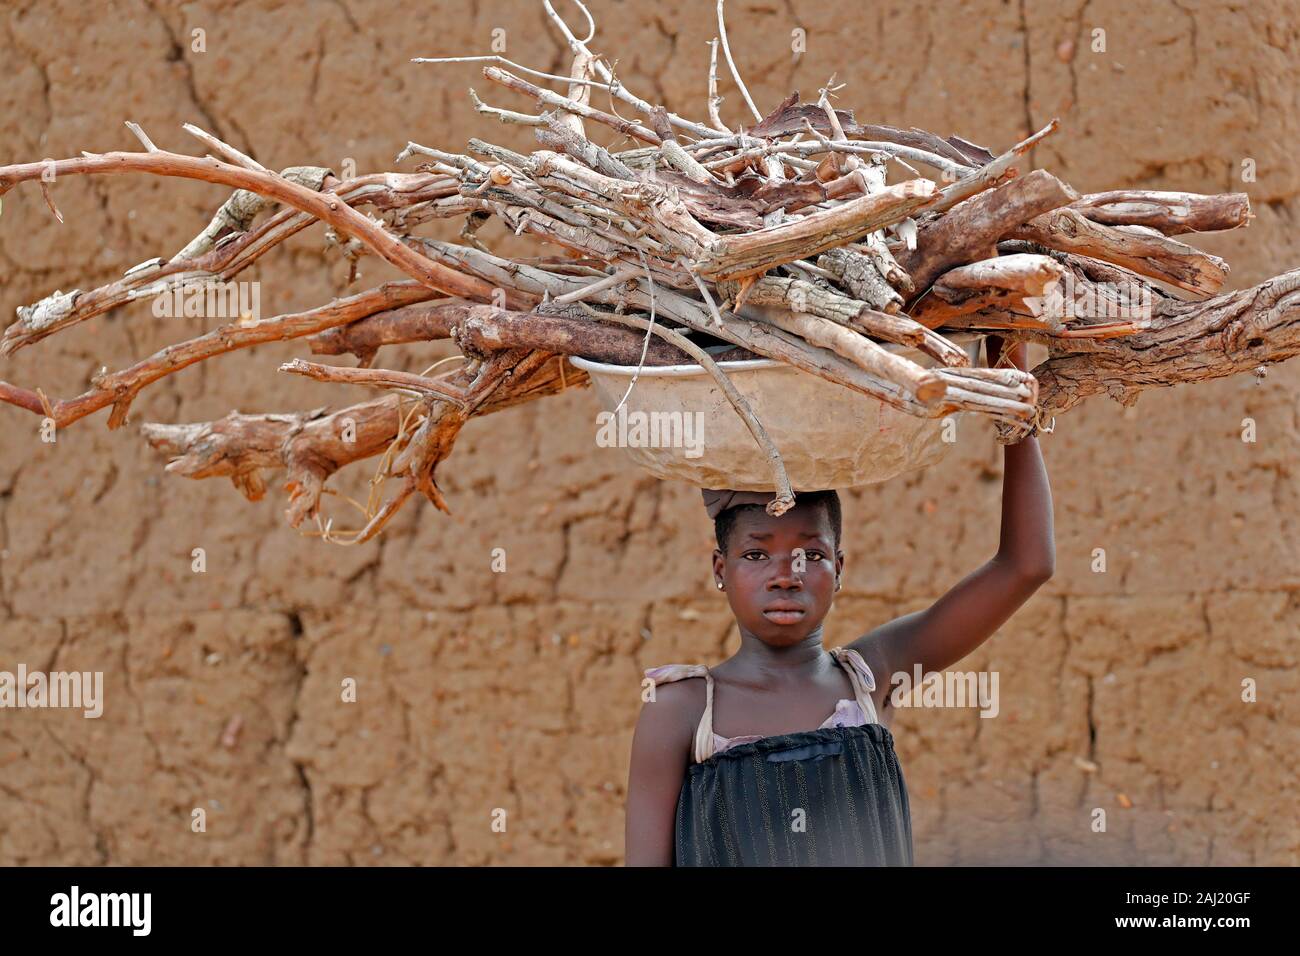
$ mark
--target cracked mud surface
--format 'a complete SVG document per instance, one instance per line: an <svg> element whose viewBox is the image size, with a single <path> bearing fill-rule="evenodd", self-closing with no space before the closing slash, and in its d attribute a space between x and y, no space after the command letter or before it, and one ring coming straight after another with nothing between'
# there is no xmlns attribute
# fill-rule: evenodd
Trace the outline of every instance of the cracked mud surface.
<svg viewBox="0 0 1300 956"><path fill-rule="evenodd" d="M669 662L716 662L737 646L732 621L708 580L711 533L694 490L651 480L593 441L594 396L575 392L469 424L439 477L455 515L410 503L378 543L328 548L285 527L278 482L254 505L223 482L170 478L134 426L361 401L368 393L276 374L276 365L306 350L281 343L201 364L144 391L125 429L108 433L103 412L41 444L34 415L0 407L0 668L103 670L106 702L99 721L65 711L0 711L0 864L612 864L621 861L623 791L642 668ZM1062 418L1043 444L1056 506L1057 576L961 669L1000 672L1001 717L983 721L972 711L905 711L893 725L912 800L918 863L1300 863L1295 807L1300 701L1296 638L1300 631L1300 362L1248 376L1144 396L1129 410L1097 398ZM1036 148L1034 160L1084 191L1126 187L1248 192L1257 218L1248 230L1194 241L1233 264L1233 289L1300 265L1300 174L1289 153L1300 129L1300 16L1286 3L951 2L932 6L731 0L728 37L756 102L768 108L796 87L807 101L834 71L859 118L958 134L998 150L1059 115L1063 131ZM199 152L179 124L194 121L269 166L355 162L359 172L386 169L407 140L458 150L471 135L528 150L528 135L475 115L466 86L497 107L529 108L482 78L475 65L415 66L409 57L482 53L503 26L512 60L561 71L569 60L532 2L411 5L353 0L285 5L124 1L97 17L81 3L12 3L0 15L0 156L6 162L138 147L121 122L138 121L162 148ZM1001 455L989 429L973 424L935 470L845 495L846 586L826 629L832 645L928 603L991 555L997 542ZM59 227L34 188L9 193L0 218L0 314L61 288L92 288L153 255L171 255L205 224L226 192L205 183L120 176L58 182ZM597 42L635 91L703 116L712 3L595 3ZM70 397L102 364L114 369L204 328L202 319L156 319L141 306L90 321L0 362L0 379ZM266 316L343 294L347 265L323 251L319 225L267 256L256 270ZM450 351L435 344L385 352L379 364L418 371ZM743 121L741 96L724 77L724 118ZM363 495L370 471L362 465L336 487ZM795 62L789 48L792 28L807 30L808 53ZM392 274L367 258L360 282L367 287ZM1258 443L1240 441L1242 418L1257 421ZM1257 681L1258 703L1241 703L1242 679ZM207 572L190 572L192 548L206 549ZM491 573L494 547L506 548L507 573ZM1107 811L1107 833L1090 831L1094 807ZM206 810L207 832L190 832L193 809ZM357 703L340 702L344 679L356 680ZM1255 160L1258 181L1239 181L1244 158ZM1106 549L1107 572L1092 572L1094 548ZM1090 51L1097 27L1105 29L1106 53ZM205 30L206 53L190 49L194 29Z"/></svg>

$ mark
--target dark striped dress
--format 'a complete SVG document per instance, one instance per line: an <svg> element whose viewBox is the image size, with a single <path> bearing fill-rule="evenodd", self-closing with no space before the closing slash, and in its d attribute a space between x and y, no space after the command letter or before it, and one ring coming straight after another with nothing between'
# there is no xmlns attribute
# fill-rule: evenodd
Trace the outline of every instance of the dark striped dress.
<svg viewBox="0 0 1300 956"><path fill-rule="evenodd" d="M824 726L812 731L753 738L718 751L712 728L712 677L702 665L670 665L645 672L659 682L700 675L707 680L706 707L695 737L694 757L681 790L676 810L675 863L679 866L862 866L913 865L909 799L890 731L878 722L870 695L875 683L869 669L856 650L835 648L830 651L848 671L858 703L868 722L853 726Z"/></svg>

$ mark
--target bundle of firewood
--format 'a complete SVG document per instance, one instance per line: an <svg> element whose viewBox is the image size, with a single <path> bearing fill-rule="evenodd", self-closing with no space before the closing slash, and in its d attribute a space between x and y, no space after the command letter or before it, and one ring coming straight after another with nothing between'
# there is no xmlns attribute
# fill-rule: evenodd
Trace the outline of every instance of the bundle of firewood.
<svg viewBox="0 0 1300 956"><path fill-rule="evenodd" d="M268 341L305 337L314 353L357 356L353 369L294 359L282 371L386 390L379 399L330 413L239 414L203 424L144 424L145 439L170 458L167 471L194 478L226 475L252 500L264 495L263 469L286 468L290 524L311 518L326 539L353 544L373 537L416 490L448 511L433 475L468 418L587 383L566 355L631 366L698 362L715 378L771 462L778 514L794 502L778 449L718 363L733 358L771 357L922 418L972 411L995 420L1000 442L1051 429L1055 414L1100 391L1128 405L1141 390L1260 369L1300 351L1300 270L1236 293L1220 294L1228 265L1173 236L1241 227L1251 218L1246 196L1124 190L1081 196L1046 170L1019 172L1029 148L1058 129L1056 120L999 156L960 137L863 123L832 104L834 78L812 103L795 93L765 116L754 105L730 54L720 1L708 72L707 123L688 119L636 96L545 1L546 11L574 53L570 76L552 76L494 56L441 58L438 62L491 59L485 78L532 101L537 113L491 107L469 90L479 112L532 128L539 147L527 155L473 138L461 154L410 142L397 159L418 161L418 170L340 177L320 166L271 170L195 126L184 127L216 154L199 158L161 150L132 122L143 149L0 167L0 196L21 182L36 182L61 223L51 187L64 175L137 172L204 180L236 189L196 238L170 259L149 259L102 288L55 293L19 311L0 341L0 355L137 300L150 301L231 280L273 247L318 220L328 225L327 240L351 261L377 254L411 277L298 312L265 319L248 314L117 371L97 373L84 395L62 401L0 381L0 398L62 426L108 406L110 429L123 425L134 397L149 384L198 361ZM341 533L319 515L326 482L340 467L382 455L360 528ZM944 334L958 329L1046 345L1049 359L1032 370L980 367ZM372 367L381 346L448 338L462 351L458 368L414 374ZM493 216L512 231L558 247L557 254L527 258L496 256L477 232ZM724 63L755 121L732 129L721 120L718 77ZM422 237L418 225L446 217L464 220L458 244ZM936 361L923 367L887 344L918 350ZM592 106L593 89L608 95L611 111ZM401 484L385 501L379 489L387 477ZM557 93L520 74L563 87Z"/></svg>

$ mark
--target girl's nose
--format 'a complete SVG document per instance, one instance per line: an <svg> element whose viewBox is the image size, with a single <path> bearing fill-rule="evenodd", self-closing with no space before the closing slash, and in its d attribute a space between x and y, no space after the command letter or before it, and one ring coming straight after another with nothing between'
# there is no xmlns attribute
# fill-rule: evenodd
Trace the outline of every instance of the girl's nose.
<svg viewBox="0 0 1300 956"><path fill-rule="evenodd" d="M767 588L771 590L778 589L802 589L802 574L793 570L795 562L793 556L774 558L773 569L767 583Z"/></svg>

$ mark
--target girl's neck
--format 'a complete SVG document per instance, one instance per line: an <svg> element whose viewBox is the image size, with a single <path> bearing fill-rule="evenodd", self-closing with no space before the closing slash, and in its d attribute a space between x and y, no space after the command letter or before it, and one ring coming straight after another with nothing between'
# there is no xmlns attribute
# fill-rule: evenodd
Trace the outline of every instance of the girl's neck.
<svg viewBox="0 0 1300 956"><path fill-rule="evenodd" d="M824 669L828 655L822 645L822 627L818 628L797 644L784 647L773 647L755 636L742 632L741 649L731 658L745 670L765 678L786 679L804 679L819 673Z"/></svg>

